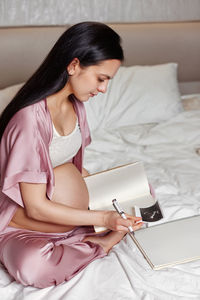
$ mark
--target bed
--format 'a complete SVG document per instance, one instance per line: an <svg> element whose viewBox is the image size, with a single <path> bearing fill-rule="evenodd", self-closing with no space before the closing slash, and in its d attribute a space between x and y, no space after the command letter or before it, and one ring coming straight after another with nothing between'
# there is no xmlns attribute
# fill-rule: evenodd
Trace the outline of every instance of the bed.
<svg viewBox="0 0 200 300"><path fill-rule="evenodd" d="M148 178L155 190L156 196L160 203L164 216L163 222L200 214L200 56L200 22L184 22L178 23L121 24L109 24L121 35L125 52L125 61L116 76L109 85L107 94L98 96L85 104L92 137L92 142L86 150L84 161L85 168L91 173L108 169L138 160L143 161ZM137 299L153 300L176 299L200 299L200 260L175 266L158 271L152 270L128 235L113 248L107 257L93 262L70 281L57 286L44 289L38 289L17 284L8 274L4 268L0 265L0 299L8 300L37 299L59 300L63 299L76 300L124 299L128 300ZM40 63L59 35L64 31L66 27L24 27L20 28L0 28L0 110L2 110L23 83L31 74Z"/></svg>

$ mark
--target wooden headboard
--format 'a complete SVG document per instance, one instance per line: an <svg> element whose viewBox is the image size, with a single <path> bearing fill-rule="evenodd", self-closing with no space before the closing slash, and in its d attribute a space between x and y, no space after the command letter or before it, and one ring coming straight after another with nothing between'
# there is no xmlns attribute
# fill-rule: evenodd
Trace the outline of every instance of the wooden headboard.
<svg viewBox="0 0 200 300"><path fill-rule="evenodd" d="M198 22L162 23L152 23L110 24L110 26L118 32L122 39L122 43L125 54L125 65L151 65L172 62L177 62L179 66L178 69L178 78L180 85L181 93L200 93L200 21ZM0 28L0 88L26 81L36 69L47 54L57 39L69 26L49 26L47 27L18 27Z"/></svg>

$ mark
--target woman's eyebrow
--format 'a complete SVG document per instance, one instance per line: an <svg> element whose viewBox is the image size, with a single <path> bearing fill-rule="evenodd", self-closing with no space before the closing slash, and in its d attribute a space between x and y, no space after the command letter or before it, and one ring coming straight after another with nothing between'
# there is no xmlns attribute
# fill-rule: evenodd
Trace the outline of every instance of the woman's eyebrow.
<svg viewBox="0 0 200 300"><path fill-rule="evenodd" d="M108 79L112 79L112 77L106 74L101 73L101 74L99 75L104 76Z"/></svg>

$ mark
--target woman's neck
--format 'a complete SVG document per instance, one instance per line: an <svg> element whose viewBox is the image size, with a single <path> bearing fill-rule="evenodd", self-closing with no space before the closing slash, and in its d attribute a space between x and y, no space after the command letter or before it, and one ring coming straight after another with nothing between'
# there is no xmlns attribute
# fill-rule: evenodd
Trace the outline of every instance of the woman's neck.
<svg viewBox="0 0 200 300"><path fill-rule="evenodd" d="M60 112L67 109L69 107L71 107L71 103L69 99L70 94L71 94L69 89L67 85L65 87L56 93L51 95L47 97L47 105L50 110L58 111Z"/></svg>

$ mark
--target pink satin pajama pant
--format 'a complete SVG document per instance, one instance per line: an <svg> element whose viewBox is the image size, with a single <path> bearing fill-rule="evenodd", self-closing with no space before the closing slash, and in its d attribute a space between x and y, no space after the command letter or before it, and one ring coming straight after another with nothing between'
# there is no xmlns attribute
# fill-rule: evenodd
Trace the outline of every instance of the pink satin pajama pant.
<svg viewBox="0 0 200 300"><path fill-rule="evenodd" d="M92 227L86 227L78 227L66 233L45 233L33 231L12 228L12 230L0 236L0 260L6 268L11 276L19 283L40 288L44 288L49 286L56 285L69 280L94 260L105 256L106 254L103 249L97 244L89 242L82 242L83 238L86 236L94 234Z"/></svg>

